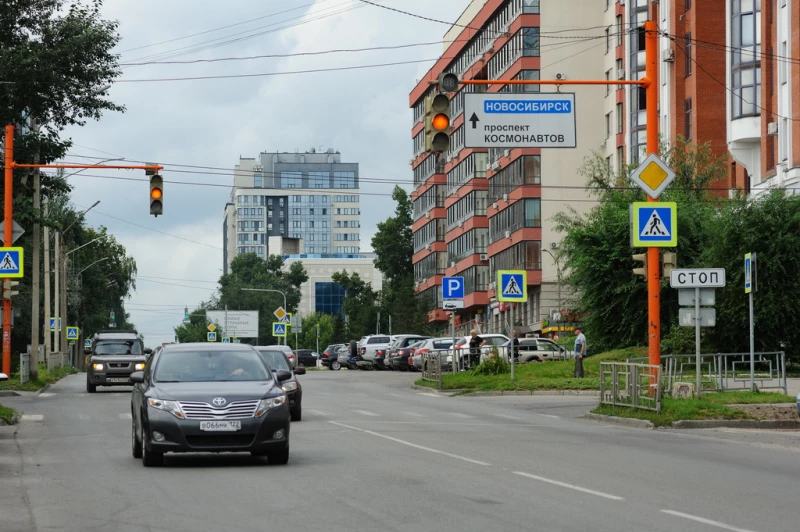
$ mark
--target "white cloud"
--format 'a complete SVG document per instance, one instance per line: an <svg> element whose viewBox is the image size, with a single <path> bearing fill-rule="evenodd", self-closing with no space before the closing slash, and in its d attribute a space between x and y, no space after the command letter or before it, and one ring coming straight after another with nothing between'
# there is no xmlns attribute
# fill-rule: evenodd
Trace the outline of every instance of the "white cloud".
<svg viewBox="0 0 800 532"><path fill-rule="evenodd" d="M239 156L251 157L264 150L289 151L318 147L338 149L346 162L359 162L362 177L412 181L408 161L411 156L409 92L432 63L379 68L253 78L153 83L118 83L110 91L111 98L127 107L126 114L108 114L102 121L69 131L76 144L71 154L105 157L107 152L131 159L232 169ZM223 171L197 169L196 173L165 172L164 215L156 219L148 215L148 183L95 178L89 175L106 175L144 179L144 171L87 171L69 180L75 186L74 203L87 206L99 198L103 202L88 217L90 224L107 226L137 261L141 276L207 280L218 279L222 265L222 250L186 242L98 214L103 212L124 220L222 248L222 210L230 195L231 176L202 173ZM183 57L176 60L291 53L440 41L447 27L353 1L317 0L305 15L306 24ZM302 6L309 0L264 3L252 0L223 3L206 0L138 1L108 0L104 8L107 17L120 20L121 50L155 43ZM443 49L440 44L406 49L183 65L151 65L125 68L122 79L134 79L279 72L407 61L438 57ZM129 304L133 321L152 343L172 340L171 328L182 319L182 307L208 298L212 285L176 281L160 284L141 280ZM395 210L390 195L394 183L362 183L362 191L386 195L362 195L362 248L368 251L376 224ZM298 10L209 34L124 53L122 62L228 35L246 36L251 29L276 30L275 23L304 14ZM470 0L451 0L435 3L422 0L384 0L383 4L445 20L455 20ZM186 181L225 185L220 187L178 185L168 181ZM355 8L318 20L312 19L349 8ZM175 316L151 311L168 308Z"/></svg>

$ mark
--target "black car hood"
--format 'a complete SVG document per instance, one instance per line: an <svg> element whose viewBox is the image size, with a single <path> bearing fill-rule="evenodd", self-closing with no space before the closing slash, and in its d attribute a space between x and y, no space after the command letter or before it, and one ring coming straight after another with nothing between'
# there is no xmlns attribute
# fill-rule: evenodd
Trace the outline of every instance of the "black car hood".
<svg viewBox="0 0 800 532"><path fill-rule="evenodd" d="M171 383L154 383L154 392L158 399L184 401L199 401L209 403L216 397L223 397L228 404L233 401L250 400L279 395L283 393L282 389L270 381L229 381L225 382L193 382Z"/></svg>

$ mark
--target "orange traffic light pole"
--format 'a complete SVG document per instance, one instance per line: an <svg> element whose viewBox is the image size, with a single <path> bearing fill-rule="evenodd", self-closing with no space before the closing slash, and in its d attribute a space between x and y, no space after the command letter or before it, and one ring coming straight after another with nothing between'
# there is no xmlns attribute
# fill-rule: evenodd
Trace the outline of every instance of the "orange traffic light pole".
<svg viewBox="0 0 800 532"><path fill-rule="evenodd" d="M645 77L639 80L571 80L567 81L549 80L460 80L462 85L585 85L597 85L601 86L616 85L627 85L638 86L646 89L647 141L647 154L658 154L659 145L658 108L659 101L658 78L658 33L656 23L647 20L644 24L646 66ZM650 365L660 365L660 342L661 338L660 317L660 274L659 270L660 256L658 247L647 247L647 256L648 322L648 355ZM648 196L648 202L655 202L655 198ZM431 84L438 84L436 80Z"/></svg>
<svg viewBox="0 0 800 532"><path fill-rule="evenodd" d="M16 164L13 159L14 151L14 126L8 124L5 128L4 173L4 211L3 215L4 227L4 243L6 247L11 246L13 235L13 169L20 168L87 169L95 168L106 169L139 169L160 171L164 166L156 165L88 165L66 164ZM11 375L11 327L12 305L11 299L4 297L3 302L2 328L3 332L2 347L2 372ZM66 320L66 315L61 319ZM34 271L34 275L39 273Z"/></svg>

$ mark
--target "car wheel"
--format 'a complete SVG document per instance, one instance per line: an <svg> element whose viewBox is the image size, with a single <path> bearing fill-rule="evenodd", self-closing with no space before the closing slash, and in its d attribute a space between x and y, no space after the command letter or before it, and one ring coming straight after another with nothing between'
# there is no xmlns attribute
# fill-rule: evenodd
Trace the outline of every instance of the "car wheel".
<svg viewBox="0 0 800 532"><path fill-rule="evenodd" d="M341 364L337 361L335 361L331 363L330 368L337 371L341 369Z"/></svg>
<svg viewBox="0 0 800 532"><path fill-rule="evenodd" d="M88 393L96 393L96 385L90 383L87 378L87 382L86 389Z"/></svg>
<svg viewBox="0 0 800 532"><path fill-rule="evenodd" d="M146 447L144 435L144 428L142 427L141 435L142 447L142 462L145 467L155 467L163 465L164 455L163 453L154 452L150 450Z"/></svg>
<svg viewBox="0 0 800 532"><path fill-rule="evenodd" d="M135 416L132 415L131 435L132 441L132 454L134 458L142 458L142 443L138 439L136 435L136 429Z"/></svg>
<svg viewBox="0 0 800 532"><path fill-rule="evenodd" d="M291 419L291 421L296 422L298 422L302 420L302 413L301 406L299 406L295 409L290 411Z"/></svg>
<svg viewBox="0 0 800 532"><path fill-rule="evenodd" d="M271 465L286 465L289 460L289 444L283 450L275 452L271 452L267 455L268 457L268 463Z"/></svg>

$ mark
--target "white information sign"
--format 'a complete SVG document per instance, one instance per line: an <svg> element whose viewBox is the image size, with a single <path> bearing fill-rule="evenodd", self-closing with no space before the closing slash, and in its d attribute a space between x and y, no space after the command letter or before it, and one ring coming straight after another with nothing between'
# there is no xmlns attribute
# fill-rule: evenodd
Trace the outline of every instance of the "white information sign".
<svg viewBox="0 0 800 532"><path fill-rule="evenodd" d="M465 128L465 148L576 148L576 126L575 93L466 93L465 98L464 130Z"/></svg>
<svg viewBox="0 0 800 532"><path fill-rule="evenodd" d="M670 286L673 288L721 288L726 286L726 270L723 268L695 268L693 269L675 269L670 272Z"/></svg>
<svg viewBox="0 0 800 532"><path fill-rule="evenodd" d="M226 311L206 311L207 318L219 326L227 337L250 338L258 338L258 333L259 311L227 311L227 321L226 318Z"/></svg>

